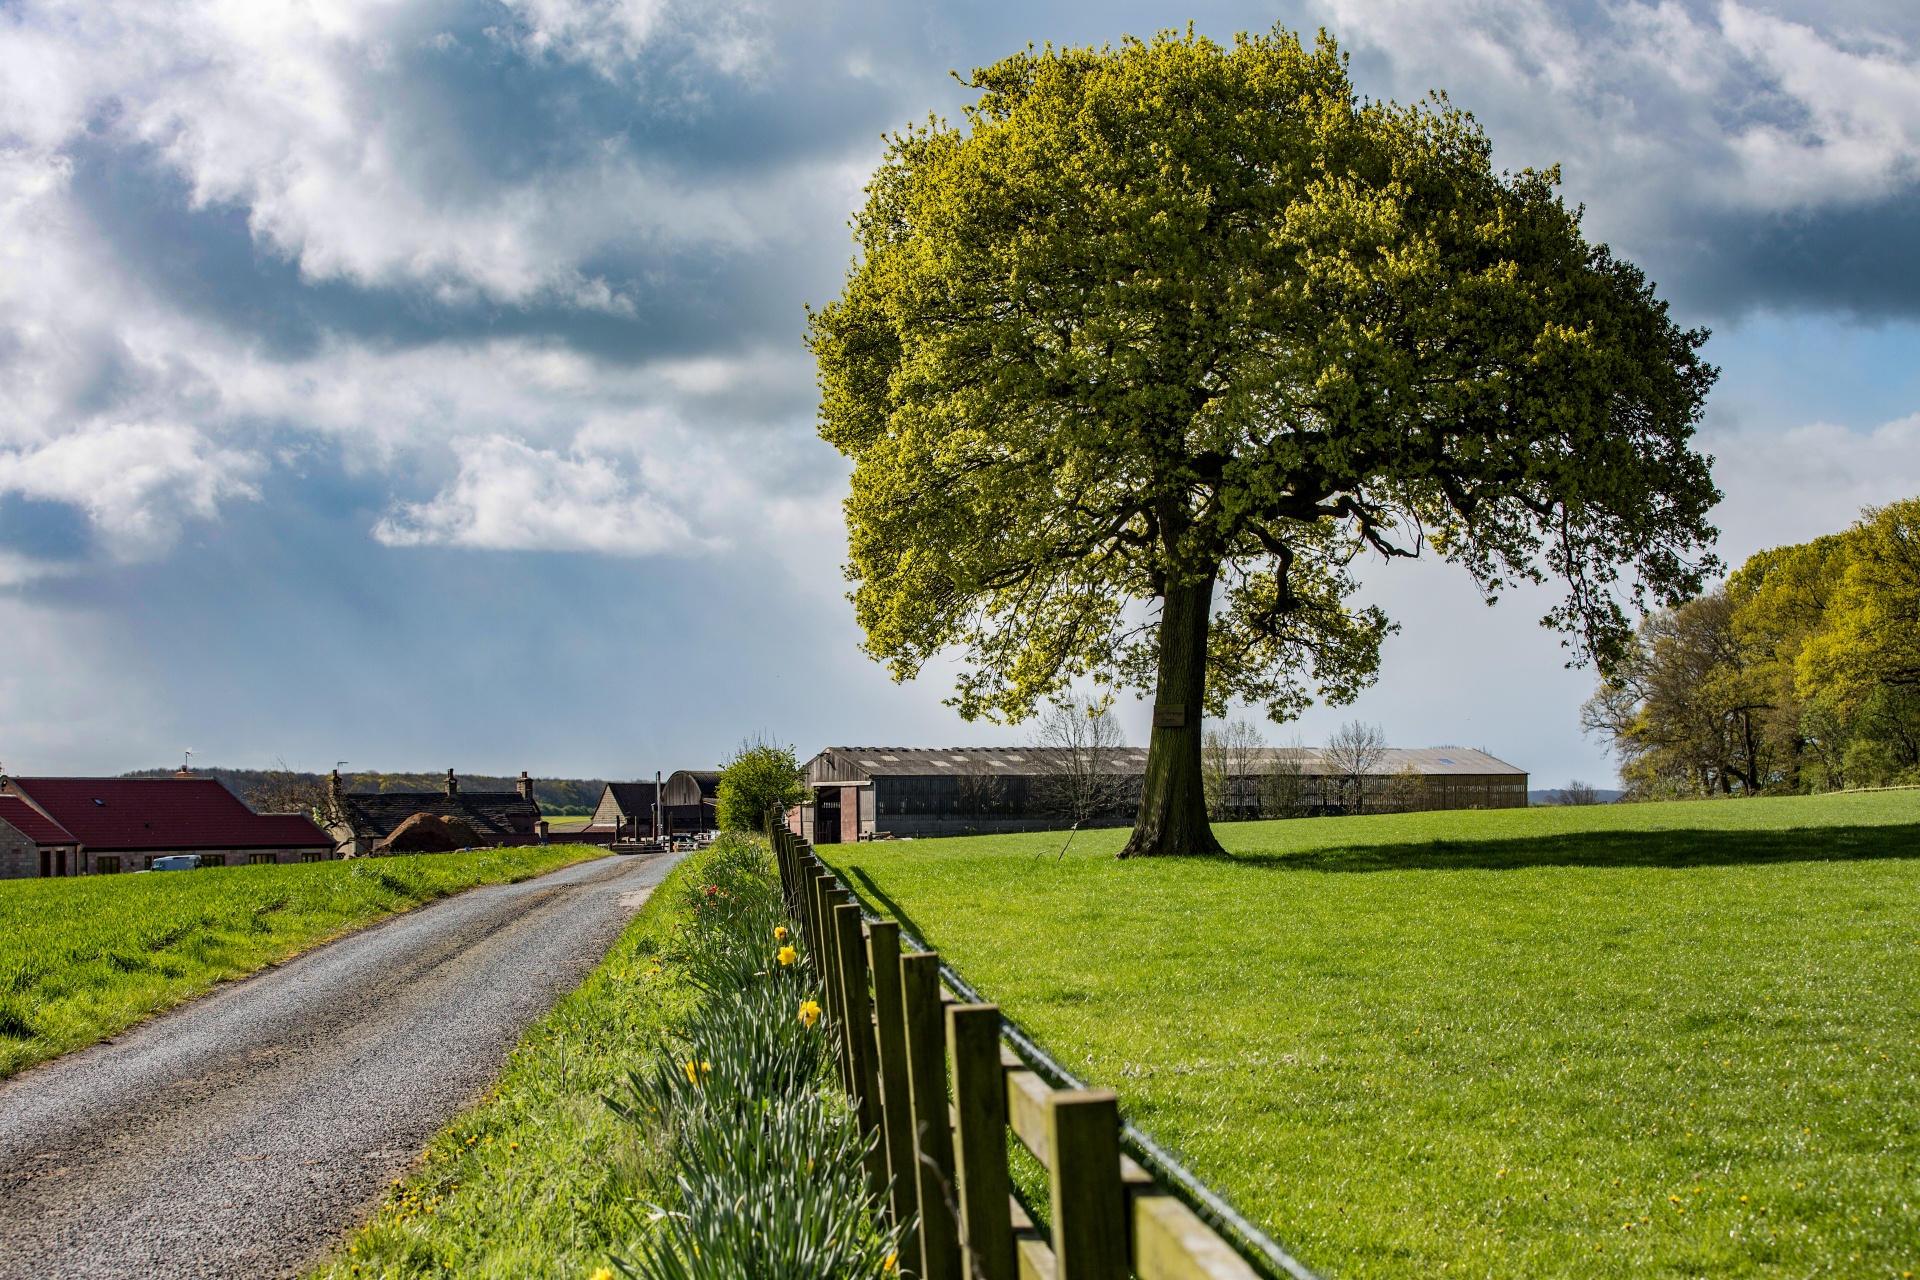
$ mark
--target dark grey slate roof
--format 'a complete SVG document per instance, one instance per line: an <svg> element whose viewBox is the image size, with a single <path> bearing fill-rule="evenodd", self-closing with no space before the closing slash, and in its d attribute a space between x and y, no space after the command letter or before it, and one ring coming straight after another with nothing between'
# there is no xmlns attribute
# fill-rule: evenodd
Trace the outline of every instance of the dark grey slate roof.
<svg viewBox="0 0 1920 1280"><path fill-rule="evenodd" d="M608 783L606 789L614 798L621 812L627 815L649 815L654 802L655 784L651 781L641 782Z"/></svg>
<svg viewBox="0 0 1920 1280"><path fill-rule="evenodd" d="M484 837L535 836L540 815L538 805L514 792L486 793L466 793L450 796L440 793L350 793L342 798L354 833L382 840L410 816L422 812L465 821Z"/></svg>

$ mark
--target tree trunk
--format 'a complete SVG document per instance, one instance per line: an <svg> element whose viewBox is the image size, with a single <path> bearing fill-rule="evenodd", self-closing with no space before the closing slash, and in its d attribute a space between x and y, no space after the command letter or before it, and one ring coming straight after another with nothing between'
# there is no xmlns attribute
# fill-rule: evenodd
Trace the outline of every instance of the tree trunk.
<svg viewBox="0 0 1920 1280"><path fill-rule="evenodd" d="M1217 855L1224 852L1211 831L1205 802L1201 750L1207 647L1213 580L1210 576L1198 585L1168 589L1163 601L1154 720L1140 806L1131 838L1119 857Z"/></svg>

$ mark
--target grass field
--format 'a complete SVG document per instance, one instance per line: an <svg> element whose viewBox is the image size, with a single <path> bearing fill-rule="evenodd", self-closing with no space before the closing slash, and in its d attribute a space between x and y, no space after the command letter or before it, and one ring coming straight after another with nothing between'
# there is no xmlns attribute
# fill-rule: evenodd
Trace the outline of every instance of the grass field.
<svg viewBox="0 0 1920 1280"><path fill-rule="evenodd" d="M1227 860L1116 862L1124 832L1053 834L821 848L872 906L901 918L1087 1080L1117 1088L1127 1112L1326 1276L1910 1277L1920 1256L1920 791L1722 802L1388 816L1220 826Z"/></svg>
<svg viewBox="0 0 1920 1280"><path fill-rule="evenodd" d="M251 973L346 931L478 884L517 881L604 852L588 846L561 846L137 875L0 881L0 1077L114 1034L141 1019L200 993L215 983Z"/></svg>

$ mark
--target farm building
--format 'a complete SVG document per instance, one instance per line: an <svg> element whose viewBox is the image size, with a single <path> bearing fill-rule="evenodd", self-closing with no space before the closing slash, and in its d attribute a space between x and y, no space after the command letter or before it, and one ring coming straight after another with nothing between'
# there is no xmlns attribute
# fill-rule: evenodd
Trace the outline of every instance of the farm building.
<svg viewBox="0 0 1920 1280"><path fill-rule="evenodd" d="M337 771L330 776L330 799L334 817L327 830L342 857L360 857L394 852L436 851L428 846L463 847L467 834L473 846L497 847L540 843L545 834L545 824L533 795L533 782L524 771L512 792L463 792L454 771L449 768L444 792L347 793ZM420 850L394 847L393 838L401 833L400 845L407 845L406 833L421 832ZM450 846L428 833L459 832L462 845ZM437 821L417 823L401 834L402 825L421 815Z"/></svg>
<svg viewBox="0 0 1920 1280"><path fill-rule="evenodd" d="M1147 758L1145 748L1118 748L1077 761L1063 749L1011 747L969 748L829 747L807 762L803 775L815 798L789 813L789 827L811 843L1060 829L1072 825L1078 810L1081 826L1118 826L1132 822ZM1375 810L1526 807L1527 773L1482 751L1450 748L1386 749L1360 776L1342 772L1312 749L1258 748L1208 758L1221 817L1295 816ZM1091 791L1092 801L1071 799Z"/></svg>
<svg viewBox="0 0 1920 1280"><path fill-rule="evenodd" d="M718 771L678 770L666 779L662 795L663 817L661 835L669 835L717 830L717 788L720 776Z"/></svg>
<svg viewBox="0 0 1920 1280"><path fill-rule="evenodd" d="M80 874L79 842L72 834L17 795L0 795L0 879L59 877Z"/></svg>
<svg viewBox="0 0 1920 1280"><path fill-rule="evenodd" d="M930 749L828 747L804 766L804 783L814 789L814 800L791 813L788 824L803 838L819 845L892 836L898 838L1042 830L1071 825L1072 817L1046 801L1047 784L1067 765L1062 751L1019 747ZM1082 825L1115 825L1131 822L1147 752L1141 748L1121 748L1110 753L1096 768L1112 779L1107 805Z"/></svg>
<svg viewBox="0 0 1920 1280"><path fill-rule="evenodd" d="M648 838L657 835L655 813L663 784L657 775L654 781L607 783L588 825L580 834L593 842Z"/></svg>
<svg viewBox="0 0 1920 1280"><path fill-rule="evenodd" d="M0 778L0 799L8 825L35 841L36 857L26 864L26 874L54 876L127 872L148 869L157 857L189 853L212 865L317 861L333 856L333 843L309 818L300 814L257 814L217 780L184 774L173 778ZM38 824L22 810L38 815ZM8 868L21 865L9 858Z"/></svg>

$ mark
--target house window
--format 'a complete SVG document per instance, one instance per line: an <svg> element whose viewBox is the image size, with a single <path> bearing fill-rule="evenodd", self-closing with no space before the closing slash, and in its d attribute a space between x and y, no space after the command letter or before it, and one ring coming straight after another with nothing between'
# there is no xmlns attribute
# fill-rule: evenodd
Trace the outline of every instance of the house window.
<svg viewBox="0 0 1920 1280"><path fill-rule="evenodd" d="M271 852L256 852L248 855L249 865L271 865L277 863L277 856Z"/></svg>
<svg viewBox="0 0 1920 1280"><path fill-rule="evenodd" d="M224 867L227 862L227 854L208 854L202 853L198 864L200 868L215 867Z"/></svg>
<svg viewBox="0 0 1920 1280"><path fill-rule="evenodd" d="M301 858L301 863L316 863L325 860L325 856L324 852L316 850L302 851Z"/></svg>
<svg viewBox="0 0 1920 1280"><path fill-rule="evenodd" d="M116 856L102 856L96 858L96 874L116 874L120 872L120 858Z"/></svg>
<svg viewBox="0 0 1920 1280"><path fill-rule="evenodd" d="M147 855L144 859L144 865L146 870L151 870L155 861L155 855Z"/></svg>

